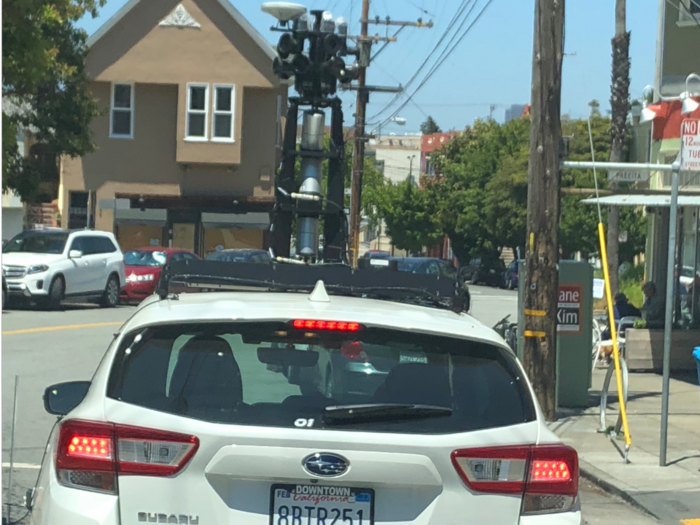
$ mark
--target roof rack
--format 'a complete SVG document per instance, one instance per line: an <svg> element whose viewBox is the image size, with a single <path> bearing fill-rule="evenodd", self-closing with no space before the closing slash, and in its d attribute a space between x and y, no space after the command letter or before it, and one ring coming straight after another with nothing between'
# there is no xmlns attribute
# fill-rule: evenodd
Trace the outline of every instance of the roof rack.
<svg viewBox="0 0 700 525"><path fill-rule="evenodd" d="M395 266L354 269L344 264L299 265L273 262L268 264L227 262L207 260L185 260L170 263L163 268L155 291L162 300L174 294L209 291L312 292L318 281L323 281L326 290L329 295L364 297L446 309L459 313L468 311L470 306L469 292L461 279L452 279L437 275L417 274L395 271Z"/></svg>

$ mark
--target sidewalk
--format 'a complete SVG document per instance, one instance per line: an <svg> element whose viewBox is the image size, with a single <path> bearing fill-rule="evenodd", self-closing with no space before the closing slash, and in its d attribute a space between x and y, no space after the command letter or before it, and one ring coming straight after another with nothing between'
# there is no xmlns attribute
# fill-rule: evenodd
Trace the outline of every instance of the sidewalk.
<svg viewBox="0 0 700 525"><path fill-rule="evenodd" d="M675 376L670 384L667 467L659 467L660 420L662 379L661 374L643 373L629 373L628 419L632 443L629 455L629 464L623 464L624 438L613 439L596 431L600 428L600 392L605 376L605 370L595 369L593 376L593 387L589 392L590 409L561 411L559 420L549 425L566 444L574 447L579 452L581 475L656 517L663 523L677 524L682 520L700 519L700 389L697 376ZM613 375L608 401L607 427L615 425L618 415L617 388Z"/></svg>

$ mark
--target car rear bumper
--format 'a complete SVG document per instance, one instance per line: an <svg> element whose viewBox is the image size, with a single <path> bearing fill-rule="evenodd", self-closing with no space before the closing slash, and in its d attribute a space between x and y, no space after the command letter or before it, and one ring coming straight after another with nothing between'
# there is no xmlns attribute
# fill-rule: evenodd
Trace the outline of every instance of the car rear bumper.
<svg viewBox="0 0 700 525"><path fill-rule="evenodd" d="M120 525L118 496L70 488L60 485L56 479L54 471L52 472L48 486L38 492L32 513L30 523L34 525ZM138 517L134 511L134 515L125 521L130 522Z"/></svg>

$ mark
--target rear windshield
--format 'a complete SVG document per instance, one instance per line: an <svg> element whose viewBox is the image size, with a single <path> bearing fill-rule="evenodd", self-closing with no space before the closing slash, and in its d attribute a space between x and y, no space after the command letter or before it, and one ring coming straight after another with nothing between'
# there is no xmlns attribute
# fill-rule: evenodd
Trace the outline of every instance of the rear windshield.
<svg viewBox="0 0 700 525"><path fill-rule="evenodd" d="M530 397L511 355L492 345L452 338L365 327L353 333L309 331L284 323L225 323L151 327L125 337L118 351L110 376L108 396L118 401L194 419L227 424L284 427L312 427L316 429L441 434L515 425L535 419ZM354 417L367 408L352 411L351 405L370 405L370 410L380 409L378 417Z"/></svg>

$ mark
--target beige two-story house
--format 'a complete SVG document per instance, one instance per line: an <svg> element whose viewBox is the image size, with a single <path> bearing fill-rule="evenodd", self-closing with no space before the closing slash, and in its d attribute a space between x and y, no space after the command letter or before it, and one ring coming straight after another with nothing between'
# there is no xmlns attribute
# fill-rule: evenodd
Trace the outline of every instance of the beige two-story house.
<svg viewBox="0 0 700 525"><path fill-rule="evenodd" d="M92 91L104 113L91 124L97 151L81 158L61 160L59 206L63 228L92 227L115 232L123 250L152 245L188 248L204 256L219 246L260 248L266 245L274 194L274 175L278 162L283 109L286 105L288 87L272 73L275 51L227 0L131 0L89 39L87 70L93 82Z"/></svg>

